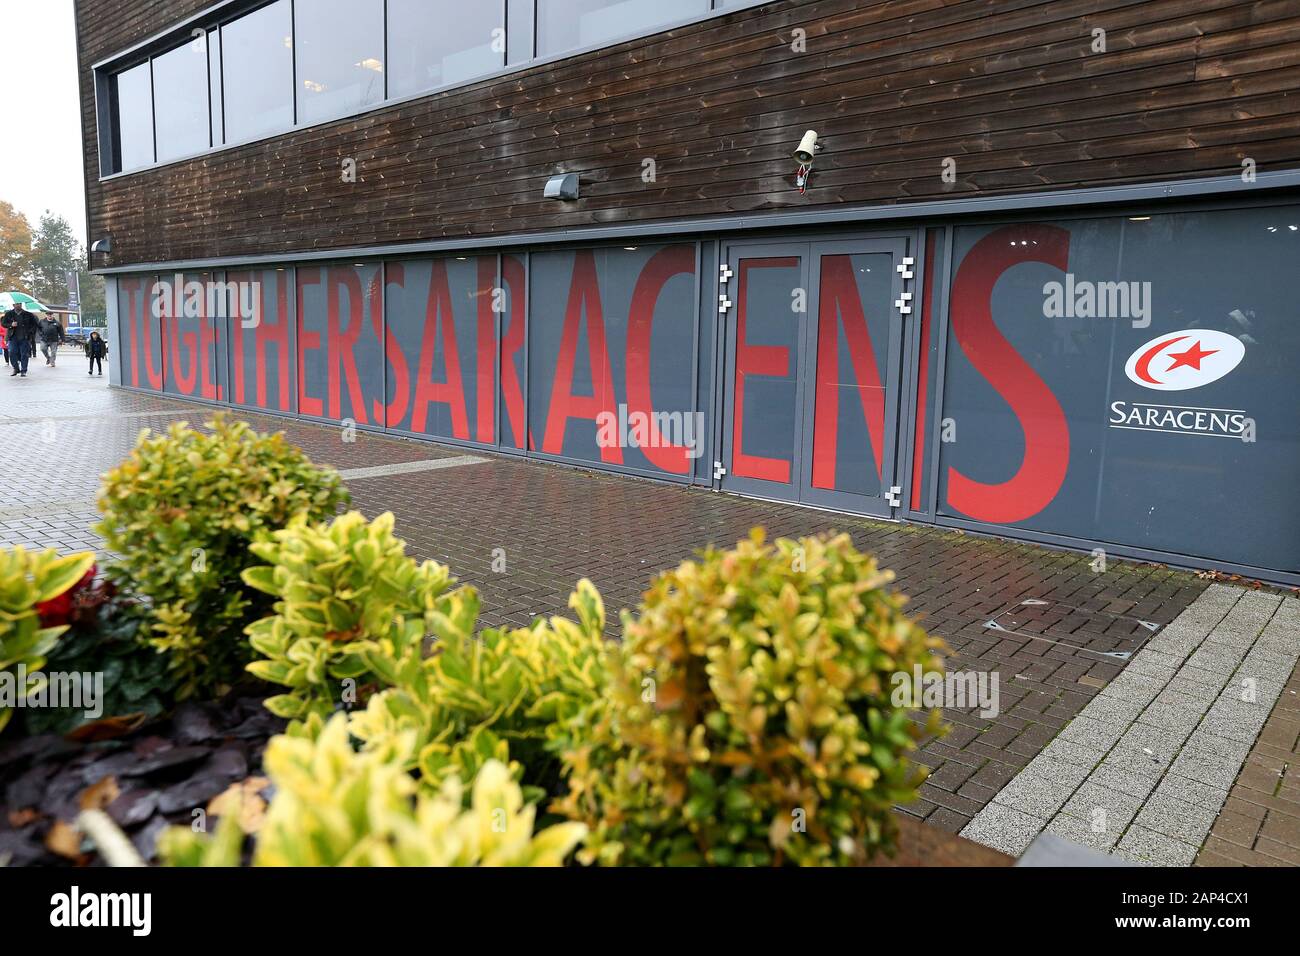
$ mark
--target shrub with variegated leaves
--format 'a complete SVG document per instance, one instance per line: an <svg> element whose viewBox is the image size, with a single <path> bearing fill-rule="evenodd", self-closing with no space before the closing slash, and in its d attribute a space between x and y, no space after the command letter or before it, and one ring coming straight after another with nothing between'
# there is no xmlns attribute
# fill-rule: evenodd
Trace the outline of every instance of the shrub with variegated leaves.
<svg viewBox="0 0 1300 956"><path fill-rule="evenodd" d="M148 643L169 659L178 699L194 695L215 696L240 677L250 657L243 630L247 623L264 615L270 603L241 583L241 572L256 562L248 546L301 514L316 521L332 516L349 497L336 470L315 466L301 450L287 442L282 434L260 435L247 424L216 415L204 433L177 422L164 436L143 432L129 458L104 476L98 502L104 519L95 528L118 558L108 573L133 594L149 599L153 617Z"/></svg>
<svg viewBox="0 0 1300 956"><path fill-rule="evenodd" d="M848 536L766 544L760 531L729 552L711 550L656 579L636 613L626 615L622 651L611 656L608 687L596 703L568 725L568 792L553 808L590 826L591 837L580 858L608 864L849 865L862 862L894 839L893 806L913 800L923 773L907 759L919 735L937 727L937 712L924 730L890 700L892 674L940 670L939 645L903 613L903 599L886 590L893 576L853 548Z"/></svg>
<svg viewBox="0 0 1300 956"><path fill-rule="evenodd" d="M265 755L265 769L276 790L255 838L254 866L560 866L586 833L581 823L562 823L534 833L536 807L528 804L504 764L489 759L476 774L467 804L461 779L451 775L435 794L422 789L401 766L372 752L353 752L344 715L335 715L315 738L287 735L272 738ZM188 826L164 832L159 845L162 858L173 866L238 866L245 837L234 814L223 817L214 836L195 833Z"/></svg>
<svg viewBox="0 0 1300 956"><path fill-rule="evenodd" d="M297 521L253 549L267 564L244 572L247 584L275 597L274 614L247 628L253 648L263 658L248 665L253 674L290 690L265 702L274 713L301 721L304 734L317 733L330 713L345 704L354 706L349 731L371 751L420 774L426 785L436 789L453 773L467 779L490 759L507 765L533 801L559 786L559 762L553 742L562 726L597 697L603 684L604 608L592 583L583 580L569 601L578 621L556 616L525 628L476 630L480 599L472 587L456 587L446 568L430 561L417 566L393 531L393 516L385 514L371 522L352 512L326 525ZM347 685L359 691L353 700L343 696Z"/></svg>
<svg viewBox="0 0 1300 956"><path fill-rule="evenodd" d="M362 703L362 693L419 682L424 663L424 640L431 632L473 625L478 599L470 592L459 594L464 600L452 601L453 579L446 567L430 560L418 565L405 554L405 543L393 534L394 518L389 512L370 522L354 511L327 523L312 523L302 516L250 549L264 564L244 570L243 580L248 586L276 598L271 615L248 626L247 633L254 651L262 658L248 664L250 673L290 690L268 700L265 706L281 717L302 719L314 714L324 719L342 703ZM349 702L344 699L348 687L359 691ZM459 615L468 621L452 621L449 615Z"/></svg>
<svg viewBox="0 0 1300 956"><path fill-rule="evenodd" d="M10 722L18 700L38 691L45 681L40 672L60 637L67 629L66 625L43 627L38 606L55 600L79 583L94 563L94 554L86 553L63 556L52 550L37 552L18 547L0 550L0 732Z"/></svg>
<svg viewBox="0 0 1300 956"><path fill-rule="evenodd" d="M604 636L605 614L602 599L593 584L584 578L568 601L578 620L557 616L536 619L529 628L487 629L476 635L464 629L441 633L430 663L429 699L439 715L435 744L422 755L421 766L430 775L437 761L444 759L444 742L465 739L476 727L485 727L508 744L510 756L522 766L526 783L552 793L560 788L560 760L556 751L562 747L568 722L601 696L605 683L605 660L610 648Z"/></svg>

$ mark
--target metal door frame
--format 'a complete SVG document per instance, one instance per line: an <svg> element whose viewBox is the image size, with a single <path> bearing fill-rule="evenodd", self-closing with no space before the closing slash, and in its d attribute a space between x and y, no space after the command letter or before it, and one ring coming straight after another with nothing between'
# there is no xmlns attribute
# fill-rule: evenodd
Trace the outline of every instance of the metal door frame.
<svg viewBox="0 0 1300 956"><path fill-rule="evenodd" d="M810 266L810 243L805 240L770 240L725 243L719 262L729 268L735 281L728 281L720 286L719 311L724 321L722 341L725 354L723 373L719 386L722 440L718 461L725 470L721 475L715 467L715 479L720 490L796 504L800 502L802 439L805 378L804 370L807 310L803 314L801 326L794 337L796 355L791 356L791 372L795 377L795 416L790 483L784 486L764 479L733 476L735 429L734 423L736 368L741 260L798 258L802 287L809 290ZM724 307L730 299L732 308ZM783 488L788 490L788 494L780 494Z"/></svg>
<svg viewBox="0 0 1300 956"><path fill-rule="evenodd" d="M732 271L732 282L719 278L719 345L723 352L714 404L721 433L713 485L716 490L751 497L891 519L907 507L904 500L895 505L884 494L899 486L898 476L912 445L903 428L914 410L915 394L902 395L908 379L903 363L906 339L914 334L913 324L895 306L909 290L911 315L917 315L919 288L897 268L910 256L914 261L905 268L919 275L915 259L919 235L915 228L859 235L828 235L722 239L718 262ZM811 452L814 422L810 373L814 375L820 301L820 256L861 252L872 248L894 252L889 346L885 372L887 394L882 491L881 497L811 488ZM734 454L735 366L738 325L735 316L741 259L799 257L809 300L804 325L797 338L796 433L788 494L779 494L783 486L762 479L736 478L731 473ZM734 298L731 309L722 309L722 301Z"/></svg>
<svg viewBox="0 0 1300 956"><path fill-rule="evenodd" d="M898 307L906 290L906 280L898 268L908 254L908 237L900 235L819 242L811 244L809 329L805 348L807 381L812 385L803 410L805 421L802 455L802 470L799 483L801 503L882 517L892 517L897 507L888 498L892 488L898 487L899 455L905 424L901 409L900 391L904 383L902 364L903 339L907 332L903 314ZM882 385L886 391L879 494L874 495L812 487L813 446L816 428L815 401L821 298L821 261L823 256L886 254L891 256L891 277L888 310L889 330ZM864 311L871 305L863 302Z"/></svg>

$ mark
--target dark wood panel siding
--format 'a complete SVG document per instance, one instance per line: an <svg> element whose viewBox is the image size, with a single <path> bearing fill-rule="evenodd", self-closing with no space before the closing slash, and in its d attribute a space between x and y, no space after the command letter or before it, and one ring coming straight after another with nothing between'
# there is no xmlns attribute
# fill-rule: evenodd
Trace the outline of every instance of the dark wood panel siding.
<svg viewBox="0 0 1300 956"><path fill-rule="evenodd" d="M113 235L112 264L316 250L582 226L846 204L875 204L1236 173L1247 156L1262 170L1300 167L1300 0L786 0L345 120L102 183L98 180L91 64L205 8L208 0L77 0L91 236ZM809 194L794 190L792 150L806 128L817 128L826 144ZM540 199L544 179L558 172L581 173L582 200L564 205ZM358 161L359 182L343 183L343 159ZM956 182L945 183L940 173L945 157L956 159ZM1095 28L1106 30L1106 53L1092 52ZM791 49L795 29L806 31L806 53ZM647 158L657 165L653 183L642 178Z"/></svg>

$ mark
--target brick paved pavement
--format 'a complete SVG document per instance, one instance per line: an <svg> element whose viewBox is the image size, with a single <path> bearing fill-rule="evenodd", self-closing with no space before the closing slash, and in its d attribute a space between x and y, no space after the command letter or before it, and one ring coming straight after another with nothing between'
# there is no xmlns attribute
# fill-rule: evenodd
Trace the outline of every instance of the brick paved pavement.
<svg viewBox="0 0 1300 956"><path fill-rule="evenodd" d="M1259 736L1256 740L1196 860L1197 866L1263 866L1300 865L1300 665L1292 672Z"/></svg>
<svg viewBox="0 0 1300 956"><path fill-rule="evenodd" d="M950 644L952 669L994 671L1000 676L1001 714L984 719L973 709L946 712L952 733L925 746L919 758L933 771L918 802L906 810L952 832L958 831L1124 668L1125 657L1151 635L1141 622L1159 627L1176 618L1206 587L1196 576L1155 566L1112 561L1104 573L1093 573L1088 556L944 531L863 519L475 452L483 461L425 471L349 480L356 506L369 516L391 509L415 557L440 560L482 591L485 624L525 623L535 614L564 611L572 584L585 575L599 586L611 611L634 604L654 572L671 567L705 544L731 545L757 524L786 537L841 529L898 575L898 585L928 628ZM0 478L11 492L0 506L0 542L82 549L95 543L84 528L95 520L93 501L98 474L125 456L141 427L164 428L175 420L201 421L207 407L105 388L101 380L79 381L77 364L0 384L0 439L20 452L0 462ZM464 456L466 451L360 433L348 444L340 428L245 415L259 429L282 429L318 462L353 469ZM506 573L491 570L498 549L505 549Z"/></svg>
<svg viewBox="0 0 1300 956"><path fill-rule="evenodd" d="M977 815L962 835L1008 853L1019 854L1043 831L1138 864L1189 865L1207 839L1236 779L1256 796L1284 778L1243 764L1300 657L1300 599L1215 583L1169 626L1154 636L1119 676ZM1279 812L1263 837L1253 833L1252 840L1285 850L1274 838L1295 830L1296 819ZM1279 811L1296 805L1283 797Z"/></svg>

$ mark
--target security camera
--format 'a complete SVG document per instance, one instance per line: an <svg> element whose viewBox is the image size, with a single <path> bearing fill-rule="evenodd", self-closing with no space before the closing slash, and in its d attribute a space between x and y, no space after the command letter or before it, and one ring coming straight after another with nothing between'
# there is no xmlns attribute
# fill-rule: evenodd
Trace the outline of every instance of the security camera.
<svg viewBox="0 0 1300 956"><path fill-rule="evenodd" d="M812 163L817 153L821 151L823 147L819 144L817 132L809 130L804 135L798 148L794 154L794 158L802 165L808 165Z"/></svg>

